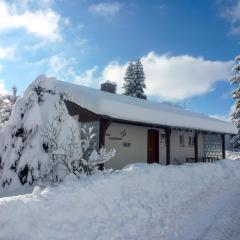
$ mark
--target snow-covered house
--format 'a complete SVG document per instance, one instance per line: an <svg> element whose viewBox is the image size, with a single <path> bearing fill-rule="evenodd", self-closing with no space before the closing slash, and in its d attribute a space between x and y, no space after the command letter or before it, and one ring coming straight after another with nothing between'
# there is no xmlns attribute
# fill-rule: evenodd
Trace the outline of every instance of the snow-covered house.
<svg viewBox="0 0 240 240"><path fill-rule="evenodd" d="M130 163L136 162L170 164L177 164L187 162L209 161L225 158L225 139L226 135L232 135L237 133L236 127L231 123L215 119L166 104L152 102L122 95L114 94L115 87L108 83L102 86L104 91L90 88L61 81L57 81L56 86L60 91L69 91L72 97L72 101L66 102L67 107L70 115L82 125L84 124L93 127L96 133L96 147L105 146L107 149L116 148L116 156L106 165L115 169L119 169ZM105 91L109 89L111 93Z"/></svg>

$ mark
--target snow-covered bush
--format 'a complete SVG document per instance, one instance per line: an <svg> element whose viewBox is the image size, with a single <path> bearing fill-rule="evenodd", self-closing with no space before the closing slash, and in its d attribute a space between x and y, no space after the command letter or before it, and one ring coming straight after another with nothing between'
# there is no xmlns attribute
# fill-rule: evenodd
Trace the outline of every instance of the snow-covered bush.
<svg viewBox="0 0 240 240"><path fill-rule="evenodd" d="M81 139L77 122L69 115L65 103L69 98L68 94L56 90L54 78L47 78L44 76L39 76L27 89L15 105L9 121L0 133L0 177L3 186L19 180L22 184L26 183L31 184L36 180L47 178L55 182L59 182L68 174L73 173L78 176L83 173L90 174L96 169L98 165L108 160L115 154L114 149L107 153L105 149L100 149L99 154L94 150L85 158L85 151L89 150L90 142L87 138L82 145Z"/></svg>
<svg viewBox="0 0 240 240"><path fill-rule="evenodd" d="M235 64L232 70L232 76L229 81L232 85L236 86L235 90L232 92L232 96L235 102L235 103L232 110L231 119L238 129L240 129L240 86L240 55L236 57L235 58ZM238 150L240 150L240 135L238 134L232 138L231 143L233 147L233 149Z"/></svg>
<svg viewBox="0 0 240 240"><path fill-rule="evenodd" d="M0 128L9 120L12 110L13 107L16 102L16 101L18 97L16 95L17 90L16 87L13 87L13 92L11 95L10 93L6 94L0 94Z"/></svg>
<svg viewBox="0 0 240 240"><path fill-rule="evenodd" d="M115 149L111 149L108 153L105 148L101 148L98 153L96 150L96 139L97 137L96 128L85 124L81 126L81 137L82 141L81 142L82 156L81 161L82 159L82 165L83 169L79 172L84 172L89 175L90 174L95 170L96 166L100 166L101 165L108 161L115 156Z"/></svg>

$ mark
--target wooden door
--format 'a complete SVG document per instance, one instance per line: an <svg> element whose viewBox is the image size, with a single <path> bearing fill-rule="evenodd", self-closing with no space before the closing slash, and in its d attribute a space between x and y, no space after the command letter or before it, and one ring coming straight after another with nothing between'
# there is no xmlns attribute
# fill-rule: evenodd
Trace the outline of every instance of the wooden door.
<svg viewBox="0 0 240 240"><path fill-rule="evenodd" d="M159 163L159 132L158 130L150 129L148 131L148 137L147 156L147 163Z"/></svg>

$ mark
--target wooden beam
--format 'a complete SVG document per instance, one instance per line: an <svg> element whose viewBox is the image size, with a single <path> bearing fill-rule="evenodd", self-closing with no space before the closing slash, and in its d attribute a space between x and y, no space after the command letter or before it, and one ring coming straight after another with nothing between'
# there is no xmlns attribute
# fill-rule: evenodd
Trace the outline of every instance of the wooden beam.
<svg viewBox="0 0 240 240"><path fill-rule="evenodd" d="M194 138L194 151L195 163L198 162L198 140L199 132L197 131L195 131Z"/></svg>
<svg viewBox="0 0 240 240"><path fill-rule="evenodd" d="M222 148L222 158L225 159L226 158L225 151L225 134L221 134Z"/></svg>
<svg viewBox="0 0 240 240"><path fill-rule="evenodd" d="M165 128L164 131L165 129L166 139L166 165L170 165L171 163L170 157L171 157L170 153L171 149L171 137L170 139L171 133L171 128Z"/></svg>
<svg viewBox="0 0 240 240"><path fill-rule="evenodd" d="M108 115L99 115L99 118L106 119L110 119L111 121L112 122L126 124L138 126L144 127L155 128L165 129L166 128L170 128L175 130L180 129L183 131L195 131L195 130L199 132L200 133L206 133L219 134L219 132L215 132L198 129L189 128L172 126L158 124L154 124L141 122L136 121L126 120L121 119L107 116ZM226 132L225 134L227 134Z"/></svg>
<svg viewBox="0 0 240 240"><path fill-rule="evenodd" d="M109 119L99 119L99 149L100 149L105 146L105 136L107 128L110 126L111 122ZM104 170L104 164L99 164L98 167L99 170Z"/></svg>
<svg viewBox="0 0 240 240"><path fill-rule="evenodd" d="M105 136L107 128L110 126L111 122L109 119L99 119L99 150L100 148L105 146Z"/></svg>
<svg viewBox="0 0 240 240"><path fill-rule="evenodd" d="M79 115L79 122L89 122L98 120L99 116L96 114L80 106L73 102L69 101L65 101L66 106L68 110L68 112L71 116L78 115Z"/></svg>

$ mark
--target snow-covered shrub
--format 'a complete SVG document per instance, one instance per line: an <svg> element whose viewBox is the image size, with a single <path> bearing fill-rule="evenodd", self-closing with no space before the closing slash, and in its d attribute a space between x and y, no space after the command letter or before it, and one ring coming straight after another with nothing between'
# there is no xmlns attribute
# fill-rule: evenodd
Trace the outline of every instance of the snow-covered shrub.
<svg viewBox="0 0 240 240"><path fill-rule="evenodd" d="M13 107L16 102L16 101L18 97L16 95L17 90L16 87L13 87L13 92L11 95L10 93L6 94L0 94L0 128L9 120L12 110Z"/></svg>
<svg viewBox="0 0 240 240"><path fill-rule="evenodd" d="M80 139L80 135L77 122L69 115L65 103L68 98L68 94L56 91L55 82L55 78L47 78L44 76L39 76L27 89L24 93L23 97L18 100L14 107L9 121L0 133L0 177L3 186L10 184L17 179L12 175L17 175L22 184L32 184L35 180L47 178L55 182L59 182L67 175L71 173L78 175L85 173L92 173L97 167L101 163L108 160L114 155L114 151L107 152L103 148L98 153L94 151L88 155L88 158L84 158L85 154L90 145L89 139L86 139L83 145Z"/></svg>
<svg viewBox="0 0 240 240"><path fill-rule="evenodd" d="M232 96L235 102L235 103L232 109L231 118L232 122L235 124L239 131L240 127L240 85L240 55L236 57L235 58L235 64L232 70L232 76L229 81L230 83L236 87L232 93ZM232 146L234 150L240 150L240 134L238 134L232 138L231 141Z"/></svg>

